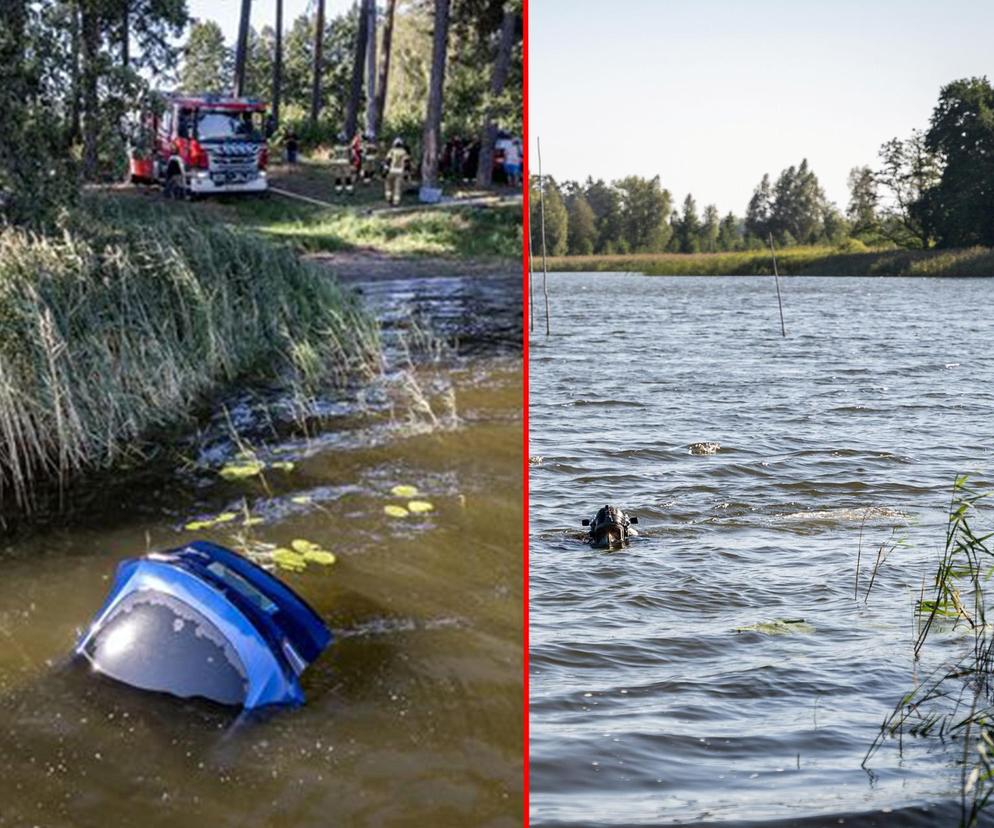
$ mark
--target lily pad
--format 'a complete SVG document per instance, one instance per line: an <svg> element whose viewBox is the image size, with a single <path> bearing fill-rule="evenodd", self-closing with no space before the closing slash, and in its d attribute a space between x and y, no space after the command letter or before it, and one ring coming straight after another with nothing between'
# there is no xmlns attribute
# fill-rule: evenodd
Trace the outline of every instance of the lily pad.
<svg viewBox="0 0 994 828"><path fill-rule="evenodd" d="M411 498L416 496L419 492L416 486L400 484L393 487L391 491L394 496L402 498Z"/></svg>
<svg viewBox="0 0 994 828"><path fill-rule="evenodd" d="M272 554L272 559L280 568L292 571L303 571L306 567L306 561L303 556L290 549L284 548L278 548Z"/></svg>
<svg viewBox="0 0 994 828"><path fill-rule="evenodd" d="M188 531L199 531L208 528L214 525L214 521L208 520L198 520L187 523L183 528Z"/></svg>
<svg viewBox="0 0 994 828"><path fill-rule="evenodd" d="M326 550L320 549L312 549L307 551L302 555L306 562L324 565L330 565L336 563L336 556L332 553Z"/></svg>
<svg viewBox="0 0 994 828"><path fill-rule="evenodd" d="M409 513L407 509L401 506L391 505L386 505L384 508L384 512L389 516L399 518L407 517Z"/></svg>
<svg viewBox="0 0 994 828"><path fill-rule="evenodd" d="M735 629L735 633L748 632L757 632L770 635L809 634L815 632L815 628L803 619L776 619L771 621L765 621Z"/></svg>
<svg viewBox="0 0 994 828"><path fill-rule="evenodd" d="M255 460L238 463L230 463L225 466L218 472L223 479L231 481L245 479L259 475L264 470L264 464Z"/></svg>
<svg viewBox="0 0 994 828"><path fill-rule="evenodd" d="M295 539L291 541L291 548L296 552L300 554L305 554L309 551L315 550L319 550L321 547L311 541L304 539Z"/></svg>
<svg viewBox="0 0 994 828"><path fill-rule="evenodd" d="M411 500L407 506L408 510L413 513L426 513L434 510L434 507L432 503L425 501Z"/></svg>

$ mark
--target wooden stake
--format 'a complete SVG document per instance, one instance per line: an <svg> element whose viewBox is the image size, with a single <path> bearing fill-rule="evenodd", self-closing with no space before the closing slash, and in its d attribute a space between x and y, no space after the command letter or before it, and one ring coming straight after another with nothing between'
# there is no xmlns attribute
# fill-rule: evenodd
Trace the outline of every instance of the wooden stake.
<svg viewBox="0 0 994 828"><path fill-rule="evenodd" d="M528 277L529 301L529 328L530 332L534 332L534 298L533 283L534 265L532 241L531 237L532 233L531 225L529 220L528 247L529 260Z"/></svg>
<svg viewBox="0 0 994 828"><path fill-rule="evenodd" d="M539 175L539 183L541 226L541 237L543 272L543 288L545 303L546 331L547 336L551 334L550 321L549 300L547 282L547 260L544 203L544 181L542 173L540 138L537 137L537 151Z"/></svg>
<svg viewBox="0 0 994 828"><path fill-rule="evenodd" d="M773 264L776 286L781 325L782 335L785 339L786 336L780 287L772 233L769 233L769 244L773 260Z"/></svg>

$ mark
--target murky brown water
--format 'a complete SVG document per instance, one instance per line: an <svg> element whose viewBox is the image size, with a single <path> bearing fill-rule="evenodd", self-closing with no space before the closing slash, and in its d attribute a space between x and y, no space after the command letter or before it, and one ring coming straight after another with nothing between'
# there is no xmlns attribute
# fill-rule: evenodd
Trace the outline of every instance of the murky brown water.
<svg viewBox="0 0 994 828"><path fill-rule="evenodd" d="M225 443L202 441L214 470L203 467L143 477L77 504L69 519L8 541L0 551L0 825L233 825L514 826L522 823L522 436L520 359L509 347L468 348L422 371L422 381L453 382L460 427L413 435L347 405L329 401L323 427L309 436L269 440L263 449L295 463L294 471L241 482L224 482L215 473ZM336 642L304 675L305 707L245 717L219 707L140 692L94 677L66 661L79 629L89 621L107 592L115 566L121 558L203 537L234 545L237 530L183 531L188 519L236 508L244 500L263 523L250 529L257 540L284 545L296 537L312 540L337 553L337 564L281 576L301 593L335 631ZM384 318L396 317L398 296L430 317L465 314L468 326L478 323L480 287L406 284L403 292L382 284L369 288ZM414 484L436 508L429 516L393 519L383 514L393 485ZM514 285L494 284L497 296Z"/></svg>

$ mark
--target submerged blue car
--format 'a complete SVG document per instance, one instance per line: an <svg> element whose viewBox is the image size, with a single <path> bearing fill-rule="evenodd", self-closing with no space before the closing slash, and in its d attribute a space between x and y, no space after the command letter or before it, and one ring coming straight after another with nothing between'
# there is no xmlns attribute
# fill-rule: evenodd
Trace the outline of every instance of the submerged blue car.
<svg viewBox="0 0 994 828"><path fill-rule="evenodd" d="M135 687L187 697L199 696L219 703L251 709L267 705L297 705L305 701L299 677L330 643L333 636L321 619L298 595L272 575L236 553L210 542L198 541L179 548L121 562L110 595L77 645L74 653L87 660L95 671Z"/></svg>

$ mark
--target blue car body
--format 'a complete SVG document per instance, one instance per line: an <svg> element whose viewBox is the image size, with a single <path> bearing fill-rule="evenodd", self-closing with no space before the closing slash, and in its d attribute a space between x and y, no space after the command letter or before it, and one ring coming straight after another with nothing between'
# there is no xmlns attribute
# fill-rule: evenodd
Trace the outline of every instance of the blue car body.
<svg viewBox="0 0 994 828"><path fill-rule="evenodd" d="M305 700L298 676L330 643L333 636L317 614L291 589L260 567L226 548L199 540L183 547L121 562L108 598L76 646L75 653L88 661L96 671L133 686L188 697L197 696L250 709L268 705L297 705Z"/></svg>

